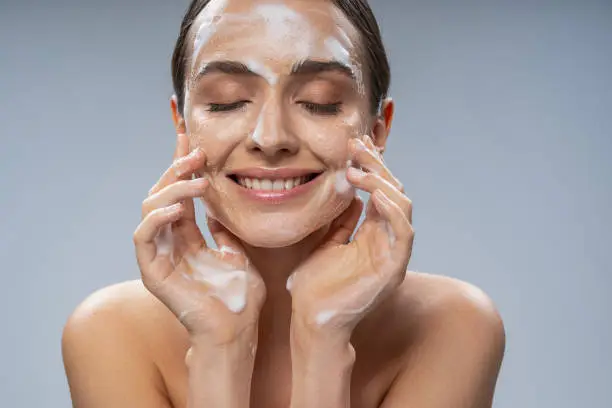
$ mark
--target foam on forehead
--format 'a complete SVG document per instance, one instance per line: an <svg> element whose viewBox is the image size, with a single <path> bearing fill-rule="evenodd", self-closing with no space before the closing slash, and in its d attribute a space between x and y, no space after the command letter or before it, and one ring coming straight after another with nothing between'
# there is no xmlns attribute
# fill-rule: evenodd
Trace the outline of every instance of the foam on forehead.
<svg viewBox="0 0 612 408"><path fill-rule="evenodd" d="M303 13L281 2L269 2L254 5L246 9L233 7L227 0L213 0L198 16L194 25L195 29L191 51L191 67L193 72L198 57L205 46L210 43L212 37L217 33L222 33L227 24L239 24L246 28L262 24L265 31L265 36L268 44L280 44L280 40L292 44L286 51L297 58L318 57L329 56L355 68L352 59L357 55L350 55L354 45L350 38L349 34L355 35L352 28L346 26L346 18L342 19L343 13L330 3L324 2L330 10L321 10L315 7L307 8ZM263 45L260 38L252 38L254 51ZM225 50L221 48L212 52L218 56L223 55ZM313 14L319 14L324 17L311 18ZM244 41L250 41L247 37ZM252 44L244 44L248 47Z"/></svg>

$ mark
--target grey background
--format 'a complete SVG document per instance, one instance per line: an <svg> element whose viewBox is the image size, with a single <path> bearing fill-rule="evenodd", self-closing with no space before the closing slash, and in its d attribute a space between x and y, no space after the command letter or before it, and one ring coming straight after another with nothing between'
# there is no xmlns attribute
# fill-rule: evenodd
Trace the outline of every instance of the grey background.
<svg viewBox="0 0 612 408"><path fill-rule="evenodd" d="M386 1L372 1L381 25L392 64L392 92L399 108L386 157L391 168L404 183L414 205L415 246L411 269L455 276L480 286L496 301L507 329L507 351L496 393L495 408L610 407L609 388L612 380L610 279L612 146L612 1ZM2 295L0 299L0 405L8 407L65 407L71 405L60 353L61 328L73 308L94 290L119 281L139 278L130 237L139 221L140 204L149 188L169 163L174 145L168 99L171 94L169 60L186 1L134 0L128 1L1 1L0 12L0 180Z"/></svg>

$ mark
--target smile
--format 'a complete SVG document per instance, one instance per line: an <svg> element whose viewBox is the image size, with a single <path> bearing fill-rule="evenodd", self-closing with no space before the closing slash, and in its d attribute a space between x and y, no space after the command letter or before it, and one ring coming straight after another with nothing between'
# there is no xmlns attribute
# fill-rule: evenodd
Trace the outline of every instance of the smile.
<svg viewBox="0 0 612 408"><path fill-rule="evenodd" d="M318 174L313 174L305 176L283 179L271 179L263 178L265 179L234 176L234 181L243 187L251 190L272 191L281 191L292 190L292 189L309 182L315 178Z"/></svg>
<svg viewBox="0 0 612 408"><path fill-rule="evenodd" d="M311 171L291 169L279 169L275 170L261 169L253 169L229 174L228 176L243 194L253 199L268 201L277 201L293 198L307 192L321 177L319 177L324 171Z"/></svg>

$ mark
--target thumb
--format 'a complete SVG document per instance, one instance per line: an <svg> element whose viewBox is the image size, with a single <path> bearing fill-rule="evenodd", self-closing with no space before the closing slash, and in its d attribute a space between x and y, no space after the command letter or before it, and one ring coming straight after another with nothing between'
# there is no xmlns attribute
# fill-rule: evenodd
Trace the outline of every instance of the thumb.
<svg viewBox="0 0 612 408"><path fill-rule="evenodd" d="M338 217L332 223L324 241L323 246L334 245L344 245L348 242L359 221L363 207L363 202L359 196L355 195L354 199L346 210Z"/></svg>

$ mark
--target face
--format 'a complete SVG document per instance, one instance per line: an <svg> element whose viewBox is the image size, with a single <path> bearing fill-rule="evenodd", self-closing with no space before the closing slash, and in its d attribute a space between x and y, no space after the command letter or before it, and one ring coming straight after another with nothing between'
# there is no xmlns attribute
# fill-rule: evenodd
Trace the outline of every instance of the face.
<svg viewBox="0 0 612 408"><path fill-rule="evenodd" d="M211 179L211 192L205 204L209 213L243 241L255 247L284 247L298 242L331 222L349 205L355 193L346 180L349 139L364 136L371 128L373 119L369 112L358 33L342 13L329 1L295 0L283 1L213 0L196 19L188 38L188 54L183 117L179 121L190 138L190 148L200 146L207 154L207 165L198 173Z"/></svg>

